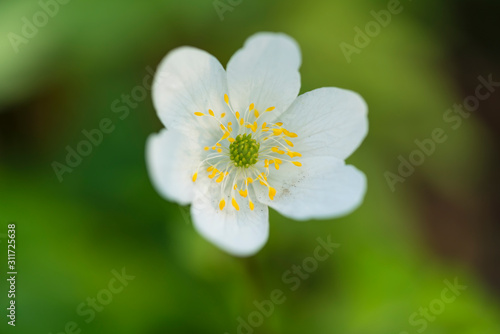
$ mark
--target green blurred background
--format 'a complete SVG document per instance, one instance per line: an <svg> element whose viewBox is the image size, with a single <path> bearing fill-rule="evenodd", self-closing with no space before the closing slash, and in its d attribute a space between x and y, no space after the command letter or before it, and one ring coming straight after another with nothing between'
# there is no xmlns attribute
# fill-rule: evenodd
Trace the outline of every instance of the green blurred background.
<svg viewBox="0 0 500 334"><path fill-rule="evenodd" d="M348 63L339 46L342 42L353 44L355 26L363 29L373 18L369 12L387 9L387 1L299 1L295 0L265 1L74 0L59 5L58 12L14 50L8 33L22 34L23 16L30 21L42 8L37 1L2 1L0 7L0 247L5 255L7 224L17 223L17 327L7 325L7 256L0 257L1 333L238 333L239 317L245 319L258 309L253 302L268 299L275 288L283 291L286 298L260 326L250 329L255 333L430 334L453 333L481 334L500 333L499 189L500 93L495 92L455 131L442 118L447 109L474 93L480 75L500 80L498 31L499 1L401 1L402 10ZM193 231L187 208L162 200L152 187L146 171L144 152L146 136L162 128L151 102L150 92L126 113L114 113L111 104L141 84L170 49L186 44L212 52L224 65L247 37L258 31L282 31L294 37L302 47L302 93L325 85L352 89L364 96L369 106L370 133L360 148L348 161L367 173L368 189L364 204L350 216L335 220L302 222L291 221L271 210L270 240L261 252L247 260L233 257L217 249ZM383 173L397 173L399 154L406 158L417 148L414 141L430 137L433 129L442 127L448 139L392 192ZM60 183L52 167L53 161L64 163L68 144L72 149L107 117L115 127ZM292 292L282 275L312 255L319 237L329 237L341 246ZM91 318L77 309L90 298L109 298L109 282L123 267L133 279ZM455 281L468 287L452 303L440 303L446 280ZM419 314L424 308L446 305L426 318Z"/></svg>

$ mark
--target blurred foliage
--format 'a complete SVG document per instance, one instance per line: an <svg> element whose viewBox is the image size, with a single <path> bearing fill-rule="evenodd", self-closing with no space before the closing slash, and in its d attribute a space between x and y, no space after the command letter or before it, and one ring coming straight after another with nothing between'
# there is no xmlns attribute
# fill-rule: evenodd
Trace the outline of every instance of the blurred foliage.
<svg viewBox="0 0 500 334"><path fill-rule="evenodd" d="M441 126L450 137L412 178L428 177L445 195L454 196L459 181L473 186L484 162L486 138L480 136L482 126L471 119L454 132L442 120L442 113L460 99L446 67L446 45L438 32L449 30L450 15L445 2L426 1L402 2L404 9L360 54L354 54L348 65L338 45L342 42L352 43L355 25L361 27L372 19L369 11L385 9L387 1L243 1L220 19L211 0L172 1L88 0L60 5L58 13L15 53L7 37L9 32L20 33L24 16L29 17L41 8L37 1L5 1L0 4L0 108L0 128L4 132L0 146L0 224L17 222L18 248L18 324L17 333L61 333L67 321L76 321L84 333L236 333L238 316L245 318L256 309L252 301L267 299L274 288L284 290L287 299L255 333L344 333L359 334L416 333L419 328L409 324L409 316L442 295L444 280L457 278L469 288L427 327L424 333L500 333L499 302L491 298L485 284L467 265L441 260L422 241L420 206L409 180L391 192L382 174L397 167L397 156L415 150L414 140L429 137L433 129ZM180 45L192 45L214 54L224 65L246 38L257 31L282 31L296 38L303 50L302 93L325 85L352 89L364 96L370 107L370 135L349 161L368 174L369 187L364 205L348 217L328 221L294 222L272 211L270 241L258 255L249 259L234 258L220 251L196 234L183 207L162 200L151 186L145 169L144 148L147 135L162 128L149 97L122 120L111 111L111 103L136 87L169 50ZM59 184L50 163L64 160L67 145L74 147L83 138L82 131L97 128L103 118L111 119L116 128ZM293 293L281 279L284 272L313 254L317 238L329 236L342 246ZM78 305L108 286L112 271L123 268L136 277L89 325L75 312ZM0 288L3 304L7 287L3 279ZM1 333L10 331L2 314Z"/></svg>

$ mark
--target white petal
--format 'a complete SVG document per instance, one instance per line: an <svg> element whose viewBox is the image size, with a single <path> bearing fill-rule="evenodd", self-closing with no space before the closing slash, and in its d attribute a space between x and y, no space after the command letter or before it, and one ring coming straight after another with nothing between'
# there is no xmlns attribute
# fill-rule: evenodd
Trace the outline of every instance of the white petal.
<svg viewBox="0 0 500 334"><path fill-rule="evenodd" d="M269 184L277 190L274 200L269 199L267 187L254 183L254 188L260 201L276 210L285 216L299 220L332 218L348 214L361 204L366 190L366 179L363 173L352 166L346 165L341 160L330 157L314 157L307 159L302 157L302 168L289 164L283 164L279 171L271 169L268 178Z"/></svg>
<svg viewBox="0 0 500 334"><path fill-rule="evenodd" d="M236 211L227 198L225 208L221 211L219 208L220 196L219 198L220 189L216 183L205 176L203 176L196 181L196 186L194 198L191 208L191 213L195 228L201 235L221 249L236 256L249 256L254 254L260 250L267 242L269 230L269 226L268 207L254 200L255 207L253 211L249 209L247 201L238 195L239 211Z"/></svg>
<svg viewBox="0 0 500 334"><path fill-rule="evenodd" d="M274 111L264 114L270 118L261 120L267 121L276 117L287 109L298 95L300 88L300 75L298 71L301 63L300 49L294 39L284 34L278 33L259 33L248 38L243 47L234 54L227 65L227 74L230 100L234 109L241 111L245 111L251 103L255 103L255 108L262 114L268 107L276 107Z"/></svg>
<svg viewBox="0 0 500 334"><path fill-rule="evenodd" d="M146 146L146 161L151 181L157 192L168 200L177 202L182 205L186 205L192 201L194 191L194 185L192 180L192 176L197 167L197 165L201 160L201 151L197 142L184 135L176 131L163 129L160 133L149 135Z"/></svg>
<svg viewBox="0 0 500 334"><path fill-rule="evenodd" d="M210 108L217 115L230 112L224 101L224 94L228 93L226 75L224 69L216 58L204 51L191 47L180 47L172 51L163 59L158 68L153 85L153 101L159 117L165 126L186 133L197 131L215 137L220 136L219 129L219 123L213 118L208 116L202 117L194 116L195 111L207 114Z"/></svg>
<svg viewBox="0 0 500 334"><path fill-rule="evenodd" d="M283 122L286 129L297 134L298 138L293 138L294 150L299 152L303 155L318 156L333 156L343 160L350 156L361 143L365 137L368 131L367 106L362 97L356 93L351 91L337 88L320 88L299 96L289 109L280 118Z"/></svg>

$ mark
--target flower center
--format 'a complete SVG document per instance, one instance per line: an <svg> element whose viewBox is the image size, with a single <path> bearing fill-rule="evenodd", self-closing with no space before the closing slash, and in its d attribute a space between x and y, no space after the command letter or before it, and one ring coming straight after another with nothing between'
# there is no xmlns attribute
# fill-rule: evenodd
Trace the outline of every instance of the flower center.
<svg viewBox="0 0 500 334"><path fill-rule="evenodd" d="M253 139L251 134L239 134L235 139L229 146L230 158L234 163L234 167L242 167L247 168L254 165L258 162L258 155L260 144L254 139Z"/></svg>
<svg viewBox="0 0 500 334"><path fill-rule="evenodd" d="M256 196L255 187L267 187L269 199L273 200L277 192L267 180L273 165L277 173L282 163L290 163L298 167L302 166L300 162L292 159L303 156L298 152L291 150L295 146L291 141L298 135L284 128L281 122L269 124L263 121L260 113L252 102L242 113L232 108L227 94L224 94L224 100L228 108L217 114L209 108L208 113L194 112L195 116L212 118L218 122L222 134L219 140L211 147L207 146L203 149L208 152L205 158L194 172L192 180L196 182L200 168L206 168L208 178L220 186L220 196L219 209L223 210L227 202L232 204L235 210L239 212L238 195L248 202L249 210L254 210L253 196ZM225 123L224 119L229 112L234 116L233 120L237 123L233 125L232 121ZM276 107L268 107L262 113L272 112Z"/></svg>

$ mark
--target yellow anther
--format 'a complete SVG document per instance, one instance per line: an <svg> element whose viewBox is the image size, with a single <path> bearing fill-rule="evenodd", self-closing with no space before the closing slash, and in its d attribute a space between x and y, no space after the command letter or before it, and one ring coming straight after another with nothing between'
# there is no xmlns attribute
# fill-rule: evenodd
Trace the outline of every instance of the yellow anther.
<svg viewBox="0 0 500 334"><path fill-rule="evenodd" d="M270 107L266 109L265 112L267 112L271 111L275 109L275 107Z"/></svg>
<svg viewBox="0 0 500 334"><path fill-rule="evenodd" d="M248 194L248 191L246 190L242 191L244 190L240 190L239 193L241 196L246 198Z"/></svg>
<svg viewBox="0 0 500 334"><path fill-rule="evenodd" d="M206 114L199 112L195 112L194 115L199 116L203 116Z"/></svg>
<svg viewBox="0 0 500 334"><path fill-rule="evenodd" d="M228 141L231 143L235 141L235 139L233 138L228 138Z"/></svg>
<svg viewBox="0 0 500 334"><path fill-rule="evenodd" d="M237 119L241 118L240 117L240 114L237 110L235 114Z"/></svg>
<svg viewBox="0 0 500 334"><path fill-rule="evenodd" d="M214 166L210 166L207 168L207 172L211 172L214 168Z"/></svg>
<svg viewBox="0 0 500 334"><path fill-rule="evenodd" d="M249 206L250 210L254 211L252 210L254 210L254 205L252 201L249 201Z"/></svg>
<svg viewBox="0 0 500 334"><path fill-rule="evenodd" d="M281 135L283 133L283 129L273 129L273 134L276 136Z"/></svg>
<svg viewBox="0 0 500 334"><path fill-rule="evenodd" d="M203 150L208 151L209 149L209 147L207 146L203 148L205 149Z"/></svg>
<svg viewBox="0 0 500 334"><path fill-rule="evenodd" d="M195 182L197 178L198 173L197 172L193 174L192 181Z"/></svg>
<svg viewBox="0 0 500 334"><path fill-rule="evenodd" d="M223 118L224 118L226 114L224 113L222 113L220 117Z"/></svg>
<svg viewBox="0 0 500 334"><path fill-rule="evenodd" d="M276 170L279 170L279 164L283 163L282 162L281 160L276 158L275 160L274 158L274 162Z"/></svg>
<svg viewBox="0 0 500 334"><path fill-rule="evenodd" d="M292 165L293 164L296 166L300 167L303 165L301 163L296 161L292 161Z"/></svg>
<svg viewBox="0 0 500 334"><path fill-rule="evenodd" d="M220 173L218 178L216 180L217 183L219 183L223 181L225 175L223 174L225 173Z"/></svg>
<svg viewBox="0 0 500 334"><path fill-rule="evenodd" d="M249 177L246 179L247 183L253 183L253 179L250 177Z"/></svg>
<svg viewBox="0 0 500 334"><path fill-rule="evenodd" d="M222 140L223 140L229 137L230 135L230 133L229 132L225 132L221 139Z"/></svg>
<svg viewBox="0 0 500 334"><path fill-rule="evenodd" d="M293 138L297 137L298 135L292 132L287 131L289 130L284 129L284 131L283 131L286 136Z"/></svg>
<svg viewBox="0 0 500 334"><path fill-rule="evenodd" d="M237 184L234 184L233 189L236 190L237 188Z"/></svg>
<svg viewBox="0 0 500 334"><path fill-rule="evenodd" d="M244 119L242 118L240 118L240 122L239 122L241 126L244 124Z"/></svg>
<svg viewBox="0 0 500 334"><path fill-rule="evenodd" d="M210 109L208 111L211 116L214 116L214 112Z"/></svg>
<svg viewBox="0 0 500 334"><path fill-rule="evenodd" d="M269 167L269 161L270 160L266 159L264 161L264 167L267 168Z"/></svg>
<svg viewBox="0 0 500 334"><path fill-rule="evenodd" d="M219 147L217 150L218 153L221 153L222 151L221 147L220 149Z"/></svg>
<svg viewBox="0 0 500 334"><path fill-rule="evenodd" d="M220 143L216 143L216 146L220 147L222 145Z"/></svg>
<svg viewBox="0 0 500 334"><path fill-rule="evenodd" d="M276 189L272 187L269 187L269 196L271 200L273 200L275 195L276 195Z"/></svg>
<svg viewBox="0 0 500 334"><path fill-rule="evenodd" d="M293 147L294 146L292 142L284 138L283 139L289 146Z"/></svg>
<svg viewBox="0 0 500 334"><path fill-rule="evenodd" d="M273 147L271 148L272 152L273 152L277 153L279 150L279 148L277 147Z"/></svg>
<svg viewBox="0 0 500 334"><path fill-rule="evenodd" d="M251 112L254 108L254 103L251 103L249 107L249 109Z"/></svg>
<svg viewBox="0 0 500 334"><path fill-rule="evenodd" d="M265 121L262 125L262 129L266 128L267 123Z"/></svg>
<svg viewBox="0 0 500 334"><path fill-rule="evenodd" d="M255 110L254 113L255 117L258 118L260 114L259 114L258 110Z"/></svg>
<svg viewBox="0 0 500 334"><path fill-rule="evenodd" d="M222 211L225 206L225 201L226 200L222 199L221 200L219 203L219 207L221 211Z"/></svg>
<svg viewBox="0 0 500 334"><path fill-rule="evenodd" d="M224 100L226 104L229 104L229 99L227 94L224 94Z"/></svg>
<svg viewBox="0 0 500 334"><path fill-rule="evenodd" d="M215 150L217 148L214 146L212 146L212 150Z"/></svg>
<svg viewBox="0 0 500 334"><path fill-rule="evenodd" d="M267 187L267 183L263 181L267 180L267 179L264 173L262 173L258 175L257 178L258 178L261 185L266 185Z"/></svg>
<svg viewBox="0 0 500 334"><path fill-rule="evenodd" d="M219 172L218 170L214 168L215 169L211 172L213 173L208 176L210 179L213 179L218 172Z"/></svg>
<svg viewBox="0 0 500 334"><path fill-rule="evenodd" d="M278 122L274 124L277 126L281 126L284 124L282 122Z"/></svg>
<svg viewBox="0 0 500 334"><path fill-rule="evenodd" d="M228 126L232 125L232 122L228 122Z"/></svg>
<svg viewBox="0 0 500 334"><path fill-rule="evenodd" d="M235 199L233 197L232 199L232 204L234 208L238 211L239 211L239 206Z"/></svg>

